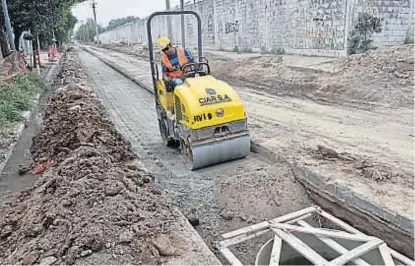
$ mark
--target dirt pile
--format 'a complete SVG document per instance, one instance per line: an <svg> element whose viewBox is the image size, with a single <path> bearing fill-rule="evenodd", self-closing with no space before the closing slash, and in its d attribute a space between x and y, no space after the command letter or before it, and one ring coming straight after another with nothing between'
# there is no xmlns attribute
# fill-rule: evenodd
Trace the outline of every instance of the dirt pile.
<svg viewBox="0 0 415 266"><path fill-rule="evenodd" d="M358 71L362 71L368 73L387 73L391 74L397 78L414 80L414 56L413 51L414 47L413 43L408 45L404 45L385 47L370 51L364 54L353 55L344 60L336 66L337 70L342 71L342 70L355 72Z"/></svg>
<svg viewBox="0 0 415 266"><path fill-rule="evenodd" d="M414 104L413 102L414 72L414 44L409 45L398 45L381 48L358 55L353 55L341 62L335 67L338 71L335 75L324 75L319 78L319 89L321 93L330 94L343 100L369 105L378 105L395 108L398 107L412 108Z"/></svg>
<svg viewBox="0 0 415 266"><path fill-rule="evenodd" d="M48 160L61 161L73 150L85 145L97 148L110 155L113 161L128 161L136 157L131 150L131 144L124 139L115 129L114 125L105 114L104 108L92 94L91 92L75 85L68 85L67 87L58 89L51 97L49 103L45 108L44 121L44 126L41 130L40 134L33 138L33 143L31 149L33 160L37 163L41 163Z"/></svg>
<svg viewBox="0 0 415 266"><path fill-rule="evenodd" d="M277 95L285 95L302 97L316 89L315 81L317 77L317 72L312 70L308 71L290 68L283 63L283 59L279 56L273 57L262 57L246 59L246 58L237 59L217 60L210 60L213 75L218 78L236 85L256 88Z"/></svg>
<svg viewBox="0 0 415 266"><path fill-rule="evenodd" d="M89 91L73 84L82 70L73 58L65 61L61 76L69 85L54 92L46 108L42 131L35 139L31 151L36 162L53 159L55 163L40 177L33 187L17 194L11 195L2 201L0 208L0 264L158 264L163 262L166 257L179 255L179 251L170 243L169 232L177 231L178 227L176 222L178 215L175 211L172 204L161 189L153 181L153 176L140 166L131 150L130 144L119 135L100 104Z"/></svg>
<svg viewBox="0 0 415 266"><path fill-rule="evenodd" d="M409 108L413 107L414 67L414 44L409 45L398 45L377 49L364 54L351 56L335 65L336 72L332 73L288 67L279 57L265 57L245 59L211 60L212 70L217 77L237 85L257 88L276 95L284 95L307 98L318 101L342 104L350 104L365 108L376 106L397 107L404 107Z"/></svg>
<svg viewBox="0 0 415 266"><path fill-rule="evenodd" d="M408 187L412 189L414 188L413 172L407 172L387 164L375 162L372 158L357 155L346 152L338 152L335 150L321 145L317 145L316 149L308 149L307 152L315 159L317 159L320 164L331 164L333 168L335 166L341 168L341 170L348 173L353 172L355 176L367 179L365 183L376 182L386 182L395 184L399 184L403 187Z"/></svg>

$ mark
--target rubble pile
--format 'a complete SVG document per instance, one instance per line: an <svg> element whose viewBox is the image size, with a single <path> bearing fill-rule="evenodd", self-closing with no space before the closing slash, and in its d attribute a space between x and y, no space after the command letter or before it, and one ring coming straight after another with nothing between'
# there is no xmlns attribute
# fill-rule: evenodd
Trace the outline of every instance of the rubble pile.
<svg viewBox="0 0 415 266"><path fill-rule="evenodd" d="M124 139L116 129L114 125L105 114L105 110L98 100L93 96L91 92L76 85L68 85L57 90L51 97L49 103L45 108L44 121L44 126L41 130L40 134L33 138L33 142L31 150L33 160L37 163L41 163L47 160L61 161L73 150L83 145L91 146L104 151L112 157L113 161L126 161L136 158L135 154L131 150L131 144Z"/></svg>
<svg viewBox="0 0 415 266"><path fill-rule="evenodd" d="M389 46L380 48L375 50L371 50L366 53L354 55L350 56L335 67L339 70L348 70L352 71L361 70L365 72L376 73L380 73L380 72L393 74L396 78L408 78L413 79L414 65L414 58L413 54L414 46L412 43L407 45Z"/></svg>
<svg viewBox="0 0 415 266"><path fill-rule="evenodd" d="M176 247L181 243L171 244L170 232L178 231L178 216L171 202L155 182L153 176L146 171L135 158L130 145L115 129L103 108L88 90L73 84L81 69L73 58L65 61L61 75L67 85L54 92L46 108L42 131L34 139L31 151L35 162L50 160L55 161L32 187L20 193L13 194L1 200L0 211L0 264L161 264L169 257L180 255Z"/></svg>
<svg viewBox="0 0 415 266"><path fill-rule="evenodd" d="M364 108L381 107L395 107L413 108L414 66L414 44L398 45L376 49L363 54L353 55L332 65L334 71L330 72L316 71L312 69L307 70L306 66L302 69L285 65L284 60L279 57L268 57L243 59L211 60L212 71L215 76L236 85L254 87L278 95L286 95L310 99L317 101L339 104L347 104Z"/></svg>
<svg viewBox="0 0 415 266"><path fill-rule="evenodd" d="M376 105L382 107L390 107L394 108L401 107L413 109L414 65L414 44L408 45L397 45L385 47L369 51L363 54L352 55L338 63L334 68L338 71L332 75L322 75L319 79L319 92L329 94L335 97L357 103L371 106Z"/></svg>

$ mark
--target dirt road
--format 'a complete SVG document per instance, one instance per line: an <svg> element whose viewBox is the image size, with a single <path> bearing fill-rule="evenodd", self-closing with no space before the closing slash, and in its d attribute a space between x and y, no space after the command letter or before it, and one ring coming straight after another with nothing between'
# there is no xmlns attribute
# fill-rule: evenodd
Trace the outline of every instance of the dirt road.
<svg viewBox="0 0 415 266"><path fill-rule="evenodd" d="M337 183L348 186L357 192L393 211L412 219L413 215L413 163L414 158L413 147L414 125L412 108L402 107L363 108L346 106L328 102L324 104L302 98L271 94L260 88L252 88L252 84L248 83L250 87L234 86L244 101L247 109L250 130L256 142L260 143L276 152L300 163L314 172L322 173ZM140 58L130 56L118 52L94 48L100 57L110 60L130 73L142 82L150 86L148 63ZM321 148L333 149L338 154L342 154L348 158L324 158L321 154ZM220 75L226 77L225 72L221 70Z"/></svg>
<svg viewBox="0 0 415 266"><path fill-rule="evenodd" d="M178 150L166 149L161 141L158 131L154 102L152 95L109 67L104 64L95 57L83 51L79 51L82 62L99 90L98 93L108 108L117 127L124 136L131 141L134 150L139 154L146 154L140 159L149 171L156 174L156 180L171 193L184 213L193 221L199 219L200 225L195 227L211 248L215 251L215 242L221 233L243 227L253 222L257 222L303 208L311 204L303 187L293 177L290 167L285 163L252 154L246 159L199 170L191 172L187 170ZM242 256L242 261L251 265L261 242L251 242L239 247L238 254Z"/></svg>

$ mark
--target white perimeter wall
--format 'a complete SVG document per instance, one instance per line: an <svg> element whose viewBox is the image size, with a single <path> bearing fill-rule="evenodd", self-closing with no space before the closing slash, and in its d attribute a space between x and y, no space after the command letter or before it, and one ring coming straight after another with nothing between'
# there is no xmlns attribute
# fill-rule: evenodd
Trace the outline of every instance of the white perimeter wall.
<svg viewBox="0 0 415 266"><path fill-rule="evenodd" d="M186 3L185 9L196 11L201 16L203 40L204 47L230 50L237 46L241 50L245 48L251 48L254 52L265 48L270 49L284 48L287 53L305 55L328 56L340 57L346 55L347 47L347 38L356 23L359 13L365 12L384 19L384 24L382 32L373 36L376 46L396 44L402 44L407 36L414 36L414 0L205 0L198 2ZM101 34L99 38L105 44L121 42L132 43L147 43L146 19L142 19ZM191 16L185 15L186 46L196 46L196 20ZM157 17L152 24L153 41L160 36L167 35L167 17ZM181 41L180 16L172 16L173 39L176 43Z"/></svg>

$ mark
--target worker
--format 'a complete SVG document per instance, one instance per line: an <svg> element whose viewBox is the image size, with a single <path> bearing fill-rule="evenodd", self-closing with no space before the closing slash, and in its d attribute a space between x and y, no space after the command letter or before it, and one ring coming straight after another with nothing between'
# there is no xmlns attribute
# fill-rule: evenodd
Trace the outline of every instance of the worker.
<svg viewBox="0 0 415 266"><path fill-rule="evenodd" d="M172 45L170 40L166 37L160 37L157 41L158 48L160 49L163 54L161 60L163 79L166 83L172 89L179 85L183 84L182 75L182 68L185 64L194 62L194 58L189 50L179 46L175 47Z"/></svg>

